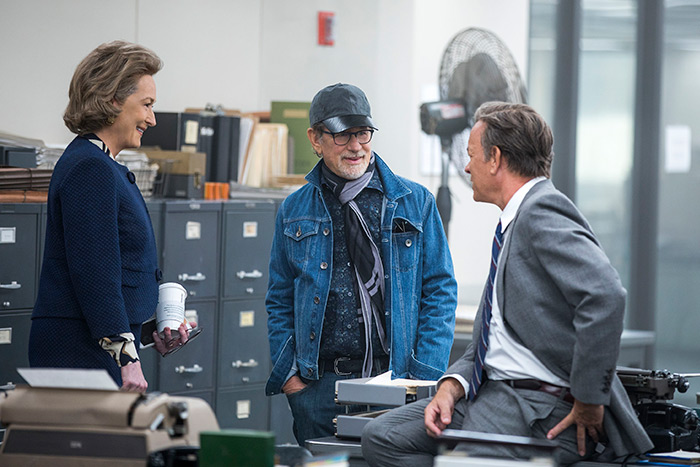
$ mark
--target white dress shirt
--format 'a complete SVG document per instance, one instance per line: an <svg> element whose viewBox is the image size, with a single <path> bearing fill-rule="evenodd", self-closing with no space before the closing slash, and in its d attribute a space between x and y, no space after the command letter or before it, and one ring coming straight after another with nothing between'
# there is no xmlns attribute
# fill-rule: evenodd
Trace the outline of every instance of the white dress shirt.
<svg viewBox="0 0 700 467"><path fill-rule="evenodd" d="M493 286L492 307L492 314L490 322L489 343L484 363L484 368L489 379L496 380L535 379L559 386L568 387L568 382L558 377L548 370L536 356L528 349L517 342L507 331L497 299L497 282ZM530 180L521 187L511 198L500 216L501 227L504 233L502 251L505 247L509 237L508 227L515 217L524 198L534 185L545 179L545 177L538 177ZM457 379L463 385L466 395L469 391L469 384L462 375L454 374L443 375L440 381L449 377ZM497 269L501 267L505 258L499 257Z"/></svg>

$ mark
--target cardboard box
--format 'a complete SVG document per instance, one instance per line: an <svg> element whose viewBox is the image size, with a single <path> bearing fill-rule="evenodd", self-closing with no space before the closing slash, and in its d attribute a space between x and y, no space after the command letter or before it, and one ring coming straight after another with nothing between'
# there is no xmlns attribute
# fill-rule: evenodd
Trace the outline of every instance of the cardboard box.
<svg viewBox="0 0 700 467"><path fill-rule="evenodd" d="M206 154L199 152L171 151L142 148L140 151L146 154L150 161L155 161L159 166L159 172L180 175L200 175L204 180L206 173Z"/></svg>

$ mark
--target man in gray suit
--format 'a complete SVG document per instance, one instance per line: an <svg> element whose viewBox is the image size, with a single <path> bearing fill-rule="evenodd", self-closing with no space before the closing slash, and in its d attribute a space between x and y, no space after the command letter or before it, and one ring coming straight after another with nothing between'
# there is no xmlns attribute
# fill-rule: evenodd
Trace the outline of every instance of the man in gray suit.
<svg viewBox="0 0 700 467"><path fill-rule="evenodd" d="M558 442L557 461L564 466L580 460L608 461L647 451L653 446L637 418L615 370L622 330L626 292L587 221L571 201L554 187L548 178L553 155L551 130L542 117L526 104L484 103L476 112L468 146L470 160L464 170L471 175L475 201L493 203L503 210L493 243L491 270L475 321L473 340L466 353L447 370L434 397L392 410L368 424L362 434L363 454L371 466L401 465L430 466L437 451L436 438L445 428L553 439ZM473 456L518 457L527 456L521 448L467 444L457 447Z"/></svg>

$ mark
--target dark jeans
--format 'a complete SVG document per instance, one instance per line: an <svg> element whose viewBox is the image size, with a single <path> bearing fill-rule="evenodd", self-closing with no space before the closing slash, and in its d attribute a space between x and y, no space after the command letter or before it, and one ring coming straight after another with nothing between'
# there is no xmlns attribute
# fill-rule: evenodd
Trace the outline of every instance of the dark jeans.
<svg viewBox="0 0 700 467"><path fill-rule="evenodd" d="M360 373L354 373L350 375L338 375L331 371L327 371L322 374L319 380L309 380L302 378L303 382L308 385L302 390L286 396L294 418L293 431L300 446L305 446L305 440L310 439L333 436L335 431L333 420L338 414L365 411L368 407L364 405L339 405L335 403L335 381L362 377ZM387 368L378 368L376 362L373 376L387 371Z"/></svg>

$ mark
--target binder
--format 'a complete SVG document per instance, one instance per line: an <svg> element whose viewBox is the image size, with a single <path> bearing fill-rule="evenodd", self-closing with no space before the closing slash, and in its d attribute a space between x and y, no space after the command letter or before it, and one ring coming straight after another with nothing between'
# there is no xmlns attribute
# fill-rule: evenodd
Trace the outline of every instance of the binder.
<svg viewBox="0 0 700 467"><path fill-rule="evenodd" d="M141 146L145 147L158 146L161 150L174 151L178 151L180 148L180 113L176 112L155 112L156 122L156 126L148 128L141 137Z"/></svg>
<svg viewBox="0 0 700 467"><path fill-rule="evenodd" d="M240 116L218 115L211 113L182 113L180 117L180 151L201 152L206 154L206 181L226 183L238 179L238 162L240 131Z"/></svg>
<svg viewBox="0 0 700 467"><path fill-rule="evenodd" d="M212 176L208 177L208 181L226 183L232 180L237 181L238 177L239 142L240 138L240 117L236 116L216 115L214 125L214 133L212 151Z"/></svg>

